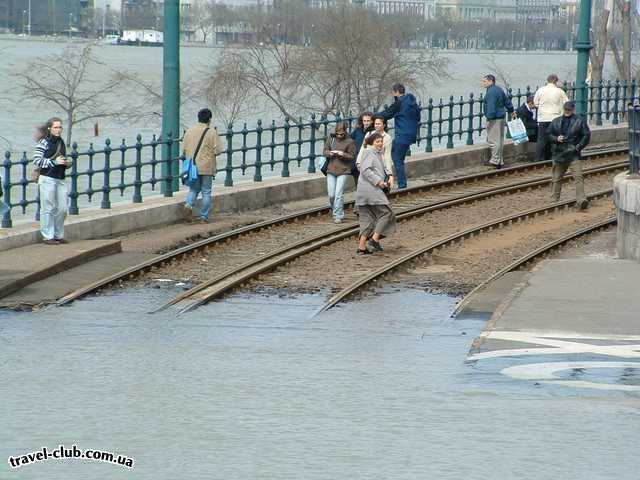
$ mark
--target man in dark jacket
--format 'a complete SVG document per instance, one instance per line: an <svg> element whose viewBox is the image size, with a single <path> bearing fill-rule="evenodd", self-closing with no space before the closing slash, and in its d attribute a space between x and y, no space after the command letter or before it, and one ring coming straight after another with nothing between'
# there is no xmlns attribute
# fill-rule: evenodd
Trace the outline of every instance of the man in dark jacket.
<svg viewBox="0 0 640 480"><path fill-rule="evenodd" d="M410 93L406 93L405 86L401 84L395 84L392 88L392 92L395 99L393 104L380 114L387 120L393 118L394 120L394 138L391 153L398 184L398 188L402 189L407 188L407 180L405 170L405 158L411 144L416 143L421 116L420 110L414 95Z"/></svg>
<svg viewBox="0 0 640 480"><path fill-rule="evenodd" d="M591 133L586 121L583 117L575 115L575 102L569 101L563 105L563 115L554 119L547 130L547 139L552 145L553 154L552 181L552 200L557 203L560 199L562 178L570 167L574 177L576 188L576 206L582 210L588 208L588 202L585 196L581 151L588 145Z"/></svg>
<svg viewBox="0 0 640 480"><path fill-rule="evenodd" d="M483 79L483 85L486 89L484 100L484 113L486 120L487 139L491 152L490 164L499 170L504 165L503 154L504 135L505 125L505 116L507 111L515 119L514 109L511 101L502 88L494 84L496 80L494 75L486 75Z"/></svg>
<svg viewBox="0 0 640 480"><path fill-rule="evenodd" d="M516 110L517 117L521 119L525 127L529 142L537 142L538 126L536 118L536 114L533 95L528 95L525 102Z"/></svg>

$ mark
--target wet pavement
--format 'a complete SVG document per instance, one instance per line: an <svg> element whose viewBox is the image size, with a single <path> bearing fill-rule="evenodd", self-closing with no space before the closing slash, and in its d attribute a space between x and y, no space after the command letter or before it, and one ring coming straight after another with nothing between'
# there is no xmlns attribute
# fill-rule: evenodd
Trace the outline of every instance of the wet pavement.
<svg viewBox="0 0 640 480"><path fill-rule="evenodd" d="M472 340L481 333L487 318L450 319L456 299L397 287L312 317L324 300L323 295L304 295L293 298L270 295L237 295L177 318L169 311L151 315L145 313L178 291L165 285L158 289L123 290L35 313L0 312L0 365L3 381L0 387L0 441L0 478L63 480L84 479L401 479L637 479L640 459L636 453L640 427L640 393L631 391L588 389L531 380L521 371L511 376L500 371L533 362L531 357L493 358L478 362L466 362ZM45 461L11 471L7 457L61 444L119 452L135 459L135 469L85 460ZM557 373L561 378L640 385L635 369L620 365L598 371L571 369ZM556 361L576 360L569 355Z"/></svg>

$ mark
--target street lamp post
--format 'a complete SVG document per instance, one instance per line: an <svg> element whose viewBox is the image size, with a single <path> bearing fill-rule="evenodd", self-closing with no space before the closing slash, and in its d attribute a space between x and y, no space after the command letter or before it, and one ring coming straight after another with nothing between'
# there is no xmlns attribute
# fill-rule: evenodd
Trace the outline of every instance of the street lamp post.
<svg viewBox="0 0 640 480"><path fill-rule="evenodd" d="M512 50L515 50L515 30L512 30L512 43L511 41L512 46Z"/></svg>
<svg viewBox="0 0 640 480"><path fill-rule="evenodd" d="M477 32L477 38L476 45L476 49L479 49L480 47L480 29L478 29Z"/></svg>
<svg viewBox="0 0 640 480"><path fill-rule="evenodd" d="M589 33L591 25L591 8L592 4L591 0L581 0L580 7L580 17L577 41L574 46L578 53L577 58L576 89L576 109L578 114L587 115L587 102L588 94L586 81L589 58L589 52L592 47Z"/></svg>
<svg viewBox="0 0 640 480"><path fill-rule="evenodd" d="M31 0L29 0L28 3L28 34L30 37L31 33Z"/></svg>
<svg viewBox="0 0 640 480"><path fill-rule="evenodd" d="M22 32L23 36L25 34L26 24L26 17L27 11L25 10L23 10L22 15Z"/></svg>
<svg viewBox="0 0 640 480"><path fill-rule="evenodd" d="M173 191L177 191L179 187L178 180L179 166L178 162L179 152L177 140L180 136L180 68L179 43L180 19L179 0L164 0L163 67L163 101L162 124L162 140L166 141L170 136L174 141L171 146L163 144L163 156L162 173L165 178L172 177L171 186L166 181L162 183L162 190L165 196L170 197ZM171 168L169 168L169 159L171 159Z"/></svg>

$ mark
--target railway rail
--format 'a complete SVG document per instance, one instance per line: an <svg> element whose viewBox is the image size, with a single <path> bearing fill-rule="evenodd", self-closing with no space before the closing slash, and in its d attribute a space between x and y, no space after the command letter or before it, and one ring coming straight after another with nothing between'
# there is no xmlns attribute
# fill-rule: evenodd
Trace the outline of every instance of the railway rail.
<svg viewBox="0 0 640 480"><path fill-rule="evenodd" d="M489 285L503 276L507 273L521 269L541 258L547 255L571 241L586 235L612 227L617 224L617 218L613 216L603 220L597 221L587 226L576 230L560 238L547 243L540 247L534 249L512 262L484 280L464 296L458 303L451 316L455 317L464 309L475 296Z"/></svg>
<svg viewBox="0 0 640 480"><path fill-rule="evenodd" d="M414 187L393 193L392 198L400 219L408 218L441 208L479 200L490 195L504 194L548 184L551 178L541 175L541 171L550 169L550 162L540 162L464 176ZM350 237L358 231L354 223L338 227L325 225L322 232L304 238L268 252L260 257L250 259L220 274L171 301L161 308L181 303L180 312L188 311L244 283L249 279L323 246ZM78 298L123 279L141 274L153 268L165 265L181 257L210 248L218 244L266 230L326 215L330 210L327 206L310 209L235 229L185 246L129 268L79 289L58 300L57 305L64 305ZM603 159L626 153L629 149L619 146L591 150L587 155L593 159ZM585 170L585 175L596 175L611 169L625 169L626 163L621 161ZM206 296L204 292L216 284L214 296ZM511 178L526 177L516 182L508 183ZM431 197L427 203L422 197L426 194ZM195 293L200 295L199 300L192 300ZM491 181L490 187L480 183ZM464 193L454 191L461 187Z"/></svg>
<svg viewBox="0 0 640 480"><path fill-rule="evenodd" d="M563 209L575 204L575 199L559 202L521 212L477 225L471 227L435 241L426 246L411 252L362 277L333 296L319 309L316 315L330 309L370 283L400 267L405 265L419 257L434 253L440 249L444 248L489 231L511 225L515 223ZM510 265L510 270L497 272L503 274L511 270L515 269L556 246L557 241L545 249L536 249ZM586 196L590 201L614 194L612 189L608 189ZM565 243L578 235L574 233L570 236L560 243ZM600 224L594 228L601 228ZM492 281L488 278L487 282ZM591 231L594 229L586 229Z"/></svg>

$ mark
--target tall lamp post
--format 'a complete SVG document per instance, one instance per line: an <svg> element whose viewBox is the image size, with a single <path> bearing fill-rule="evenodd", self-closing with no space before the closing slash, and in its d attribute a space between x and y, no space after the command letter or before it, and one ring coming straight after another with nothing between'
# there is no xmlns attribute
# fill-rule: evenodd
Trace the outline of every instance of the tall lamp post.
<svg viewBox="0 0 640 480"><path fill-rule="evenodd" d="M591 26L591 12L592 0L581 0L580 5L580 16L577 40L574 47L577 52L577 68L575 89L576 99L576 110L578 114L587 115L587 109L588 91L586 82L589 56L589 52L592 47L589 33Z"/></svg>
<svg viewBox="0 0 640 480"><path fill-rule="evenodd" d="M176 140L181 136L179 131L180 125L180 72L179 43L180 19L179 0L164 0L163 65L163 101L162 124L162 139L166 141L170 136L174 141L171 146L164 144L162 149L163 155L162 173L166 179L170 174L173 178L170 189L167 182L162 182L162 190L165 196L170 197L173 191L177 191L179 187L178 181L179 167L179 149ZM167 161L172 158L171 170Z"/></svg>

